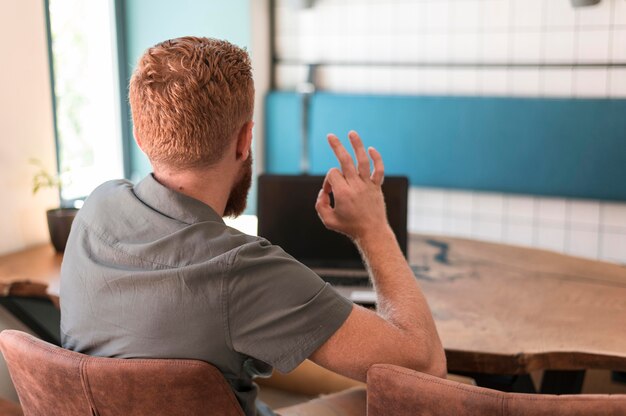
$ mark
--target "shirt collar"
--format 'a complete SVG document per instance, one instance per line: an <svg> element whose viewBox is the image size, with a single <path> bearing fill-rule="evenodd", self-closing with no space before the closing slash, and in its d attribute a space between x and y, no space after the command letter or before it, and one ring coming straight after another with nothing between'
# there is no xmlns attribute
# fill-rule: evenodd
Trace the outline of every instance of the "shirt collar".
<svg viewBox="0 0 626 416"><path fill-rule="evenodd" d="M209 206L200 201L188 196L170 189L158 182L151 173L147 176L134 187L134 193L141 201L150 207L166 216L177 220L187 224L192 224L205 221L224 222L220 215Z"/></svg>

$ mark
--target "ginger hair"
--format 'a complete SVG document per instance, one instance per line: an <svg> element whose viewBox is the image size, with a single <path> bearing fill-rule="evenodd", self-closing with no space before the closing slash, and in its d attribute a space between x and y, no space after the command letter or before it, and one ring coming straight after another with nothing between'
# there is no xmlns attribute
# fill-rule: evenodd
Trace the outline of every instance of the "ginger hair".
<svg viewBox="0 0 626 416"><path fill-rule="evenodd" d="M252 119L254 100L254 88L249 54L243 49L224 40L196 37L182 37L165 41L150 48L142 55L130 81L129 97L135 137L153 165L179 169L197 168L209 166L221 160L227 147L246 122Z"/></svg>

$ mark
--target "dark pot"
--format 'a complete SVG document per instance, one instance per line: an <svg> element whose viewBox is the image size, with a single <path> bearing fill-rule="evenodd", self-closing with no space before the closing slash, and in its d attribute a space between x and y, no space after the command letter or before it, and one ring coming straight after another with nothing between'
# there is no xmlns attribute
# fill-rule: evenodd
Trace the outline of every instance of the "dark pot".
<svg viewBox="0 0 626 416"><path fill-rule="evenodd" d="M76 208L58 208L58 209L47 210L47 220L51 241L56 251L60 253L64 252L73 221L78 211Z"/></svg>

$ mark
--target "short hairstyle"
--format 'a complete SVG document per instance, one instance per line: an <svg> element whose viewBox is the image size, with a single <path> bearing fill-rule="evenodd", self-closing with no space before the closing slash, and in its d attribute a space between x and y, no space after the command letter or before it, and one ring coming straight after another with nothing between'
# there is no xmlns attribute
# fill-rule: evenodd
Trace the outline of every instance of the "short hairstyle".
<svg viewBox="0 0 626 416"><path fill-rule="evenodd" d="M226 41L199 37L182 37L165 41L148 49L139 60L130 82L129 97L135 135L152 164L181 169L211 166L221 159L232 138L246 122L252 120L254 101L254 89L250 59L245 50Z"/></svg>

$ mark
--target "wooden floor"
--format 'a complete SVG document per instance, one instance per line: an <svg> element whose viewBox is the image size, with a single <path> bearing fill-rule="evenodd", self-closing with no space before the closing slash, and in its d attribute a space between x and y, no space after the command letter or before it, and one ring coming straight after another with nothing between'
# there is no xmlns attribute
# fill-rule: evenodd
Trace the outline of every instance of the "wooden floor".
<svg viewBox="0 0 626 416"><path fill-rule="evenodd" d="M626 394L626 383L614 382L611 379L611 372L599 370L588 370L583 387L583 393L590 394Z"/></svg>
<svg viewBox="0 0 626 416"><path fill-rule="evenodd" d="M301 394L293 393L272 387L262 386L260 389L258 399L267 404L270 408L275 409L294 405L308 401L315 397Z"/></svg>

